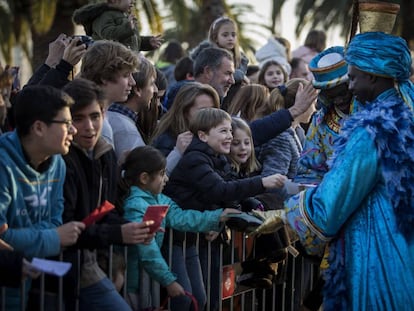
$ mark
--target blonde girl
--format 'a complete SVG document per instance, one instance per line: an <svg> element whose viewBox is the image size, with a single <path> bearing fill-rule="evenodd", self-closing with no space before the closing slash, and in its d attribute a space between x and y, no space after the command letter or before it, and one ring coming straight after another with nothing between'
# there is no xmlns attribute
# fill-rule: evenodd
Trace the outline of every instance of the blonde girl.
<svg viewBox="0 0 414 311"><path fill-rule="evenodd" d="M216 19L210 26L208 38L209 42L215 46L225 49L232 53L234 61L235 72L234 74L235 84L242 82L245 78L246 72L247 72L248 60L246 56L240 51L238 36L238 32L237 25L234 20L224 16Z"/></svg>
<svg viewBox="0 0 414 311"><path fill-rule="evenodd" d="M230 150L229 159L231 163L232 168L239 178L242 177L247 177L259 172L261 167L260 164L256 158L254 149L253 140L250 128L246 121L241 118L237 117L232 117L232 124L233 137Z"/></svg>

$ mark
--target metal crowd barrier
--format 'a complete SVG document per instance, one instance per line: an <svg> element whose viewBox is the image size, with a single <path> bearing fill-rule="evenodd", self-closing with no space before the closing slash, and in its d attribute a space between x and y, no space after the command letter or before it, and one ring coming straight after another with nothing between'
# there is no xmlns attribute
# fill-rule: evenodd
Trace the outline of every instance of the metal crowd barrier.
<svg viewBox="0 0 414 311"><path fill-rule="evenodd" d="M245 288L238 286L237 282L240 272L240 262L245 260L248 255L249 247L247 247L249 240L242 233L232 231L231 235L233 238L229 240L230 255L229 264L223 266L223 244L220 248L220 273L219 278L221 286L219 298L220 300L218 311L296 311L301 303L305 294L311 290L316 281L318 272L318 267L299 256L295 258L289 254L287 260L283 263L286 275L280 282L273 284L272 288L266 290L251 288ZM46 309L45 302L45 277L43 273L40 277L39 298L38 305L30 305L26 306L25 299L21 299L20 311L41 311L50 310L50 305ZM160 306L162 299L160 296L160 285L155 281L151 281L151 286L150 293L146 292L145 295L150 294L150 301L154 307ZM59 278L58 283L57 304L56 311L71 311L73 310L65 310L63 300L63 278ZM208 274L206 287L207 295L207 306L206 310L210 311L211 302L211 288L210 284L211 276ZM6 311L5 304L7 299L6 290L3 286L0 290L0 311ZM111 280L112 274L112 265L113 245L108 248L108 276ZM169 239L169 253L166 259L171 267L172 258L172 245L173 237L172 230L170 230ZM235 269L231 275L230 279L223 280L223 271L229 268ZM223 297L223 282L229 282L225 284L235 287ZM26 290L24 280L20 288L21 297L23 297ZM128 292L124 285L121 293L125 299ZM235 245L237 235L242 245ZM124 247L124 256L126 261L127 255L127 247ZM149 278L149 276L141 272L140 276ZM124 276L126 281L128 272L126 268ZM211 273L211 266L209 261L208 272ZM75 311L78 311L79 306L77 303ZM208 242L209 250L212 242ZM278 271L283 271L283 269L278 269ZM202 238L200 234L198 238Z"/></svg>

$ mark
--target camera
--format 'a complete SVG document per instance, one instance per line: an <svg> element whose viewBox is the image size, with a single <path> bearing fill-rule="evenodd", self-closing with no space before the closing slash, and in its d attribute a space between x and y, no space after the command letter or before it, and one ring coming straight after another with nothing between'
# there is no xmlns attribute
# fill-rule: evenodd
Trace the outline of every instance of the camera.
<svg viewBox="0 0 414 311"><path fill-rule="evenodd" d="M92 38L92 37L85 35L75 35L71 38L80 38L80 41L76 44L78 45L85 44L87 49L92 43L93 45L94 41Z"/></svg>

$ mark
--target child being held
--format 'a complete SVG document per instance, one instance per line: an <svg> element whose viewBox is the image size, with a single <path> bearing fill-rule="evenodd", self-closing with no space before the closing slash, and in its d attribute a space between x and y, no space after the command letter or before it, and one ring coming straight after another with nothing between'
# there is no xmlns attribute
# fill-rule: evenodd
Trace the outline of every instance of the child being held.
<svg viewBox="0 0 414 311"><path fill-rule="evenodd" d="M133 5L132 0L108 0L103 3L98 3L88 4L76 10L73 15L73 20L75 24L83 25L87 35L91 36L95 40L100 40L104 39L117 41L123 44L135 52L153 50L159 48L162 43L161 35L155 36L140 36L136 17L131 12Z"/></svg>
<svg viewBox="0 0 414 311"><path fill-rule="evenodd" d="M142 220L149 205L168 205L169 208L160 228L168 227L183 231L202 232L214 230L219 231L220 223L227 213L239 211L232 209L220 209L202 212L194 210L183 210L169 197L161 193L168 179L165 173L166 159L160 151L150 146L142 146L134 149L129 153L122 167L122 177L118 186L119 196L116 206L124 208L125 213L124 217L131 221L138 222ZM163 231L158 231L149 244L140 244L129 246L127 264L128 268L127 283L128 297L133 310L138 310L139 272L139 267L143 267L148 274L166 288L170 297L180 296L185 294L183 287L176 281L176 277L170 270L160 251L164 235Z"/></svg>

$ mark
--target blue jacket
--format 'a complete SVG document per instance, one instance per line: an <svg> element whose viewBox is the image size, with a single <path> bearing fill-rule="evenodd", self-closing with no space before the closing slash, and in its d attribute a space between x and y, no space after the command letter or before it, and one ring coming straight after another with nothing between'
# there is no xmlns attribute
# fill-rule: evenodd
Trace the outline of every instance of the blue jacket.
<svg viewBox="0 0 414 311"><path fill-rule="evenodd" d="M201 212L194 210L183 210L170 198L163 194L154 195L135 186L131 186L130 194L124 203L125 218L131 221L137 222L141 222L147 209L148 205L169 205L169 210L161 225L162 229L167 227L182 231L204 232L209 231L219 231L219 218L223 210L219 209L212 211ZM176 280L176 277L170 270L160 251L164 236L164 232L157 232L155 237L149 245L142 244L138 244L128 247L128 263L127 286L129 292L137 292L139 287L139 267L143 267L148 274L162 285L167 286Z"/></svg>
<svg viewBox="0 0 414 311"><path fill-rule="evenodd" d="M66 171L64 163L60 155L51 156L47 161L42 172L37 171L29 165L23 152L20 140L15 131L4 134L0 137L0 225L7 222L9 229L0 236L16 250L22 252L25 257L43 257L57 255L60 251L60 240L56 228L62 224L63 201L63 185Z"/></svg>

